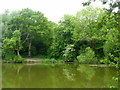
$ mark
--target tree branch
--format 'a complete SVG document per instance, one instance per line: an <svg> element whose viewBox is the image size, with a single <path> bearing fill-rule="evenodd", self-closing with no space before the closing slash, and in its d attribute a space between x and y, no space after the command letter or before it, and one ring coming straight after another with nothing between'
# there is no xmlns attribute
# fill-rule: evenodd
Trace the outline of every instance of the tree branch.
<svg viewBox="0 0 120 90"><path fill-rule="evenodd" d="M29 33L28 33L25 40L24 40L22 44L25 43L26 40L28 39Z"/></svg>

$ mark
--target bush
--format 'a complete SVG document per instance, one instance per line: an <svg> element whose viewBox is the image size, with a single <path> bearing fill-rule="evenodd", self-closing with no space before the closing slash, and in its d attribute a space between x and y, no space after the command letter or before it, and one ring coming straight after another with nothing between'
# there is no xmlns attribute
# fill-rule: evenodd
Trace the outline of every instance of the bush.
<svg viewBox="0 0 120 90"><path fill-rule="evenodd" d="M13 62L20 63L21 63L25 60L23 58L19 56L16 56L13 58Z"/></svg>
<svg viewBox="0 0 120 90"><path fill-rule="evenodd" d="M63 56L65 57L65 61L74 61L75 59L75 52L74 45L70 44L68 45L67 46L63 52L64 53Z"/></svg>
<svg viewBox="0 0 120 90"><path fill-rule="evenodd" d="M84 50L86 51L78 56L77 57L78 61L81 63L86 63L84 64L91 63L96 63L97 61L97 59L96 59L94 51L89 47L88 47Z"/></svg>
<svg viewBox="0 0 120 90"><path fill-rule="evenodd" d="M24 60L25 59L19 56L13 55L10 56L12 57L8 56L4 58L3 57L3 62L9 62L18 63L22 63Z"/></svg>

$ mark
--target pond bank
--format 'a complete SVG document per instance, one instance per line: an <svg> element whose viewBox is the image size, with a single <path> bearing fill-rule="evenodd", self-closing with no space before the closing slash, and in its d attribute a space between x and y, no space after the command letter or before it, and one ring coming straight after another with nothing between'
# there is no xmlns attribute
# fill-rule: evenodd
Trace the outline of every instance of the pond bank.
<svg viewBox="0 0 120 90"><path fill-rule="evenodd" d="M69 61L59 60L51 59L47 59L43 58L45 59L41 58L24 58L24 61L22 62L18 62L8 61L4 61L1 63L28 63L33 64L37 63L35 64L39 63L37 64L42 63L77 63L85 65L83 64L85 63L81 63L77 61ZM98 63L100 64L96 63L94 64L89 64L89 66L94 67L116 67L112 65L102 64Z"/></svg>
<svg viewBox="0 0 120 90"><path fill-rule="evenodd" d="M32 62L30 63L35 62L39 62L43 60L44 59L34 58L25 58L25 60L23 61L28 62Z"/></svg>
<svg viewBox="0 0 120 90"><path fill-rule="evenodd" d="M52 59L47 59L33 58L25 58L25 62L30 63L39 63L43 62L48 63L78 63L82 64L80 62L76 61L66 61L60 60L62 61L57 60L59 61ZM95 63L97 64L89 64L89 66L94 67L111 67L111 65L103 64L99 64ZM114 67L114 66L113 65L113 67Z"/></svg>

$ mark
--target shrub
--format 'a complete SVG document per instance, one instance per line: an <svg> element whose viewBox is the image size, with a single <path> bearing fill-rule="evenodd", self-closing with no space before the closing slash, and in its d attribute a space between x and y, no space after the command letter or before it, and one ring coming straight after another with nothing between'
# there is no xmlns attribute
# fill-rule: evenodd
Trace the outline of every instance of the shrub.
<svg viewBox="0 0 120 90"><path fill-rule="evenodd" d="M89 47L88 47L84 50L86 51L78 56L77 57L78 61L81 63L86 63L84 64L89 63L96 63L97 61L95 57L95 54L93 50Z"/></svg>
<svg viewBox="0 0 120 90"><path fill-rule="evenodd" d="M68 45L67 46L63 52L64 53L63 56L65 57L65 61L74 61L75 59L75 52L74 45L70 44Z"/></svg>
<svg viewBox="0 0 120 90"><path fill-rule="evenodd" d="M24 59L20 56L16 56L13 58L13 62L20 63L22 63Z"/></svg>

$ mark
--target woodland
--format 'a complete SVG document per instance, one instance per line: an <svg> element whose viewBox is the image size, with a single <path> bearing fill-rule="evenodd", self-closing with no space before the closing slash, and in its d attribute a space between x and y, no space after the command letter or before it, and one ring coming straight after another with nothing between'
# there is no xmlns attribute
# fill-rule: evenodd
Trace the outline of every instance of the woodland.
<svg viewBox="0 0 120 90"><path fill-rule="evenodd" d="M76 15L67 15L69 14L64 15L58 23L55 23L51 21L49 21L47 17L45 17L43 13L39 11L33 11L32 9L26 8L21 10L10 12L7 10L2 14L0 14L0 26L2 29L2 36L1 41L2 47L2 57L3 61L8 62L6 61L19 62L23 62L25 57L31 57L29 58L35 57L39 58L44 57L49 59L50 60L61 61L59 60L70 62L74 62L76 61L80 63L86 63L84 64L95 63L99 63L114 64L116 65L120 59L120 16L119 9L117 12L113 12L114 8L116 8L120 9L120 2L118 2L110 3L111 8L109 9L93 7L89 5L92 1L84 3L83 4L85 8L80 11L76 12ZM103 4L105 3L104 1Z"/></svg>

